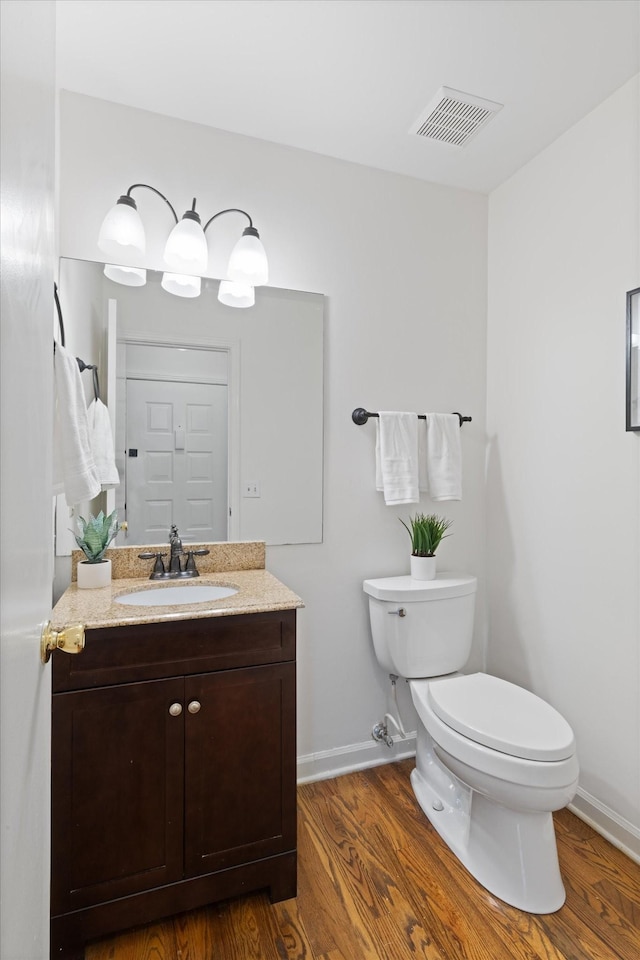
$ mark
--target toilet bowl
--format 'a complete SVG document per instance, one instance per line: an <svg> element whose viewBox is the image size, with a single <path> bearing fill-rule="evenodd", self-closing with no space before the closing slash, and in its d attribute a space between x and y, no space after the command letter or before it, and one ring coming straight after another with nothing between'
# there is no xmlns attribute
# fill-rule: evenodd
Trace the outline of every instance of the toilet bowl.
<svg viewBox="0 0 640 960"><path fill-rule="evenodd" d="M553 913L564 904L565 894L559 869L552 812L565 806L574 797L578 779L578 764L573 733L565 719L548 703L521 687L483 673L461 674L470 650L476 582L474 577L442 575L434 581L420 582L401 577L365 581L364 588L369 597L372 634L377 658L384 668L407 679L418 718L416 764L410 780L418 802L432 825L465 867L487 889L505 902L531 913Z"/></svg>

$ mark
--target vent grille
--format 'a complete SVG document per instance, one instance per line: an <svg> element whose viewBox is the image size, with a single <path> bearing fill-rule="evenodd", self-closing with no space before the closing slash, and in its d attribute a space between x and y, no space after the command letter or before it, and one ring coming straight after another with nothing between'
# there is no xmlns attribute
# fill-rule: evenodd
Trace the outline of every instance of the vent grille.
<svg viewBox="0 0 640 960"><path fill-rule="evenodd" d="M504 105L442 86L435 97L412 126L409 132L421 137L456 146L464 145L483 128Z"/></svg>

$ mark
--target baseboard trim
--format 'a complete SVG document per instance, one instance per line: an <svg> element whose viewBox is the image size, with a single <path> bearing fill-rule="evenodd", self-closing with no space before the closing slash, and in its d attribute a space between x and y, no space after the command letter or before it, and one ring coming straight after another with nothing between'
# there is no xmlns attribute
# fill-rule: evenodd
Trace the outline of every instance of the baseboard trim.
<svg viewBox="0 0 640 960"><path fill-rule="evenodd" d="M300 756L297 761L297 782L301 784L331 778L371 767L414 756L416 751L416 735L413 731L405 738L393 737L394 746L390 748L386 745L372 740Z"/></svg>
<svg viewBox="0 0 640 960"><path fill-rule="evenodd" d="M616 847L640 865L640 830L631 823L583 789L579 787L576 796L569 806L570 810Z"/></svg>

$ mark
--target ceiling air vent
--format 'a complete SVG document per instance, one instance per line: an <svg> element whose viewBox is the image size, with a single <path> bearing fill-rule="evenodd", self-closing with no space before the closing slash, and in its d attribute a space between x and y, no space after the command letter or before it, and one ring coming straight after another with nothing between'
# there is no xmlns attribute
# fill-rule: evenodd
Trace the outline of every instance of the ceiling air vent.
<svg viewBox="0 0 640 960"><path fill-rule="evenodd" d="M428 139L456 146L462 146L478 133L501 108L502 104L484 99L443 86L439 90L435 97L411 127L409 133Z"/></svg>

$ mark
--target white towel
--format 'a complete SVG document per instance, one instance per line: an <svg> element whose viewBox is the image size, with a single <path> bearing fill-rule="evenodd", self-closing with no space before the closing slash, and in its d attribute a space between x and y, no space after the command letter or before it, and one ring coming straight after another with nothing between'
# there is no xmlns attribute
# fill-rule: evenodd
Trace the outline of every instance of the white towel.
<svg viewBox="0 0 640 960"><path fill-rule="evenodd" d="M54 493L64 493L69 506L93 499L100 491L100 483L92 453L88 426L86 402L77 359L67 350L57 343L54 355L55 407L54 454Z"/></svg>
<svg viewBox="0 0 640 960"><path fill-rule="evenodd" d="M427 438L426 425L424 421L419 420L418 431L418 458L419 490L422 492L428 492L429 487L428 480L427 451Z"/></svg>
<svg viewBox="0 0 640 960"><path fill-rule="evenodd" d="M460 425L459 417L455 414L430 413L426 415L426 463L429 498L434 501L453 500L461 500L462 496L461 482L462 476Z"/></svg>
<svg viewBox="0 0 640 960"><path fill-rule="evenodd" d="M112 429L108 409L98 397L90 404L87 414L92 451L102 489L112 488L120 484L120 480L116 466Z"/></svg>
<svg viewBox="0 0 640 960"><path fill-rule="evenodd" d="M376 422L376 489L383 492L386 505L406 504L419 502L418 470L418 419L415 413L381 411Z"/></svg>

